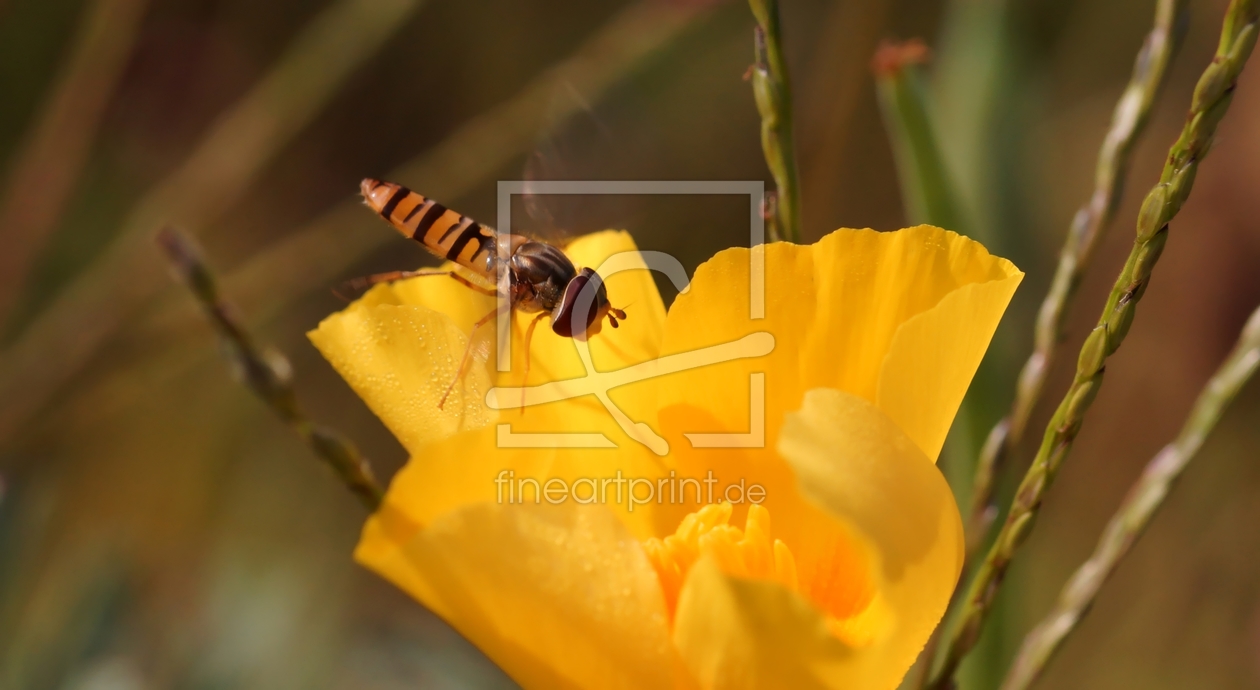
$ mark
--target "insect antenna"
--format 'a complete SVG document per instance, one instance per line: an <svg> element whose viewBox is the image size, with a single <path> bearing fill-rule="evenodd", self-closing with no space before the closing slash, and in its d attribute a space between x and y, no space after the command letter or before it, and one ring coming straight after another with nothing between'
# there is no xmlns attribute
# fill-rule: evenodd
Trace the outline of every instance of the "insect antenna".
<svg viewBox="0 0 1260 690"><path fill-rule="evenodd" d="M622 307L621 309L610 306L608 314L609 321L613 328L619 328L619 320L624 322L627 318L626 313ZM627 308L633 304L632 302L624 307Z"/></svg>

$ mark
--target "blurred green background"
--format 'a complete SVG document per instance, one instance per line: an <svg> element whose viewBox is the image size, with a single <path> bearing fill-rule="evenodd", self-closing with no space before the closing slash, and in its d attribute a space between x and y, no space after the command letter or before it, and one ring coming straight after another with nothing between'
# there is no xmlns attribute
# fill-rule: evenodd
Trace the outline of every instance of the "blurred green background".
<svg viewBox="0 0 1260 690"><path fill-rule="evenodd" d="M329 290L348 277L430 261L354 203L360 177L386 176L493 224L496 179L520 179L526 168L555 179L766 179L756 107L744 73L752 58L752 18L744 2L520 0L0 0L0 316L4 323L0 381L0 687L18 689L511 687L512 683L440 620L349 559L365 511L262 404L232 380L190 298L171 284L150 239L160 222L173 222L197 234L249 325L292 358L300 397L313 416L355 438L386 478L406 460L402 449L307 343L303 333L342 304ZM1153 0L784 0L783 26L794 87L806 241L841 226L895 229L906 223L868 63L880 39L922 37L933 49L931 90L943 148L977 235L1028 273L983 369L1000 393L976 424L987 429L1004 408L1069 220L1091 189L1095 155L1153 13ZM966 688L993 688L1022 635L1046 610L1144 464L1171 437L1260 294L1260 67L1251 66L1180 218L1143 305L1027 548L1016 561ZM1260 387L1250 385L1041 683L1044 688L1260 688ZM1215 49L1225 0L1192 1L1187 37L1133 164L1124 204L1083 285L1045 397L1052 404L1070 380L1072 360L1130 246L1137 199L1153 182L1182 121L1195 80ZM746 201L718 198L575 198L554 203L553 224L571 235L610 226L630 229L643 247L672 252L690 269L717 250L746 242ZM1021 473L1033 450L1027 441L1004 483ZM1027 437L1035 439L1051 408L1043 403Z"/></svg>

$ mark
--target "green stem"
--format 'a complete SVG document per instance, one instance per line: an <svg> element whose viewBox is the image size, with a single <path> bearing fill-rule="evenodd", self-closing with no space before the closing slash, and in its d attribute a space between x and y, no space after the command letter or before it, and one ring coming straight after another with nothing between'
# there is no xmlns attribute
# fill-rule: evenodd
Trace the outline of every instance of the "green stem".
<svg viewBox="0 0 1260 690"><path fill-rule="evenodd" d="M767 219L771 238L800 242L801 231L799 172L795 155L793 135L791 86L783 53L777 0L748 0L758 25L754 31L755 61L751 73L754 96L762 119L761 130L762 147L769 168L774 178L777 190L773 204L768 205Z"/></svg>
<svg viewBox="0 0 1260 690"><path fill-rule="evenodd" d="M929 50L921 41L914 39L901 43L884 41L877 50L871 64L885 126L893 151L906 218L910 225L931 224L971 237L973 231L963 219L953 178L947 169L936 134L935 115L927 93L922 65L927 61ZM987 389L978 377L970 393L961 403L955 422L938 463L958 501L965 501L969 491L976 453L972 420L976 417L977 402ZM930 654L934 645L930 642L926 649Z"/></svg>
<svg viewBox="0 0 1260 690"><path fill-rule="evenodd" d="M382 502L383 492L368 463L353 444L336 431L318 426L306 417L297 400L291 381L291 368L287 359L278 351L259 348L235 316L236 310L222 298L216 280L202 258L201 252L190 237L168 226L158 233L157 241L178 278L190 289L226 346L227 355L244 383L327 462L347 486L369 510L375 511Z"/></svg>
<svg viewBox="0 0 1260 690"><path fill-rule="evenodd" d="M1076 213L1069 228L1050 289L1040 308L1034 334L1034 350L1021 370L1011 411L990 431L976 465L967 533L969 556L973 556L984 542L998 512L993 504L994 476L1014 447L1020 442L1034 408L1040 399L1055 350L1063 338L1065 316L1100 238L1113 219L1121 197L1121 188L1137 139L1145 128L1156 100L1166 81L1172 59L1179 46L1186 13L1186 0L1157 0L1154 24L1137 56L1130 80L1116 106L1096 164L1094 189L1088 201Z"/></svg>
<svg viewBox="0 0 1260 690"><path fill-rule="evenodd" d="M1248 320L1235 347L1203 389L1176 439L1160 451L1148 464L1105 529L1091 557L1079 567L1062 591L1055 607L1049 615L1028 634L1002 686L1003 690L1022 690L1030 686L1041 674L1047 664L1092 605L1100 589L1149 524L1184 469L1199 450L1227 407L1260 365L1260 308Z"/></svg>
<svg viewBox="0 0 1260 690"><path fill-rule="evenodd" d="M927 48L919 41L913 40L905 43L884 43L879 49L873 62L877 91L886 129L893 148L907 218L911 224L931 224L963 234L970 234L962 219L956 192L939 147L921 66L927 57Z"/></svg>
<svg viewBox="0 0 1260 690"><path fill-rule="evenodd" d="M1018 547L1026 540L1047 490L1051 486L1102 383L1105 360L1118 349L1129 331L1136 309L1167 240L1169 225L1190 193L1199 163L1209 151L1216 128L1228 109L1238 77L1256 42L1260 0L1232 0L1228 9L1217 54L1202 75L1194 91L1188 119L1177 142L1171 148L1158 184L1150 191L1142 205L1137 222L1137 238L1124 267L1114 285L1098 323L1081 347L1075 378L1048 425L1039 450L1018 489L1003 526L968 589L958 626L952 631L944 656L928 687L942 690L949 687L960 662L976 643L1002 579Z"/></svg>

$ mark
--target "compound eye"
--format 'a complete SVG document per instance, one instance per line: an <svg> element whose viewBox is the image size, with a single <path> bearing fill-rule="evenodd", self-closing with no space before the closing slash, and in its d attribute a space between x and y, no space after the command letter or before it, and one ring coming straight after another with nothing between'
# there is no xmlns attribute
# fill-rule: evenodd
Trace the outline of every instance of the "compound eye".
<svg viewBox="0 0 1260 690"><path fill-rule="evenodd" d="M578 335L592 335L598 333L603 312L607 308L599 298L599 288L602 288L602 282L597 274L589 268L584 268L580 274L571 280L565 288L561 299L552 313L552 327L554 332L563 337L574 337Z"/></svg>

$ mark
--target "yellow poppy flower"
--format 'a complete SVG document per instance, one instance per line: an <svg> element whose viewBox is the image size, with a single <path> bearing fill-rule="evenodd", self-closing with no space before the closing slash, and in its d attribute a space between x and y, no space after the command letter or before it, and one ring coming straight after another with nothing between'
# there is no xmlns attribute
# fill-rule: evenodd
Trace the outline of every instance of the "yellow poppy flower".
<svg viewBox="0 0 1260 690"><path fill-rule="evenodd" d="M609 300L628 311L628 321L589 340L590 375L575 342L540 327L534 337L528 386L540 395L549 382L566 381L568 393L551 402L514 409L524 368L523 333L528 316L515 316L511 372L497 372L487 351L440 411L436 405L457 365L473 322L495 307L492 300L446 279L425 277L377 287L309 334L316 346L413 455L364 529L355 557L445 618L524 687L623 688L894 688L942 616L963 561L961 522L952 495L934 464L950 423L1022 273L975 242L938 228L922 226L891 233L841 229L810 246L779 244L723 251L701 266L668 313L628 234L608 231L580 238L565 249L577 265L597 268L619 253L640 268L607 276ZM595 380L616 383L601 400Z"/></svg>

